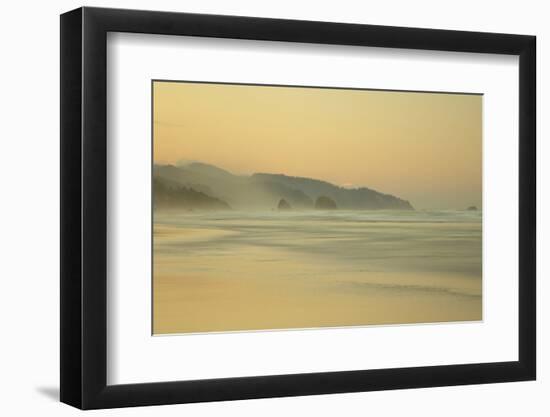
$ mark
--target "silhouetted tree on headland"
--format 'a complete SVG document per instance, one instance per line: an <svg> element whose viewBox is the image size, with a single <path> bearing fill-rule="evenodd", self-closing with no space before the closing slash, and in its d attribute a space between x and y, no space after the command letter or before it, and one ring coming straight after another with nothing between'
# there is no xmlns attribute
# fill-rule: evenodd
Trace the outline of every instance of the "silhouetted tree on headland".
<svg viewBox="0 0 550 417"><path fill-rule="evenodd" d="M156 176L153 180L153 195L154 209L169 209L192 210L198 209L201 210L230 210L231 208L226 202L189 187L181 186L176 183L171 183Z"/></svg>

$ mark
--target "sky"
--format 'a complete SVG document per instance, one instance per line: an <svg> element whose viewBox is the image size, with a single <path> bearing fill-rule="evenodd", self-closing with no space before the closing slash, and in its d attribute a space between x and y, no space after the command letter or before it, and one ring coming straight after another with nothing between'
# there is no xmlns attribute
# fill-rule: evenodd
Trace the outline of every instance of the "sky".
<svg viewBox="0 0 550 417"><path fill-rule="evenodd" d="M320 179L345 187L364 186L408 200L416 209L463 209L469 206L482 207L482 96L478 95L289 87L154 81L153 86L153 132L154 162L160 164L174 164L181 160L196 161L212 164L236 174L275 173Z"/></svg>

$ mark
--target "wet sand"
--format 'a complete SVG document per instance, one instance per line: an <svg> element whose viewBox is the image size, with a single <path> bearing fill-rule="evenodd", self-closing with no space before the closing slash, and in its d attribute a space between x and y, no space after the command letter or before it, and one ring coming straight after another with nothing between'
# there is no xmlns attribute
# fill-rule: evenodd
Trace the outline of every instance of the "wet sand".
<svg viewBox="0 0 550 417"><path fill-rule="evenodd" d="M153 331L158 334L284 329L482 320L481 239L481 214L460 212L425 213L377 212L338 212L255 213L235 212L203 213L155 213L154 236L153 309Z"/></svg>

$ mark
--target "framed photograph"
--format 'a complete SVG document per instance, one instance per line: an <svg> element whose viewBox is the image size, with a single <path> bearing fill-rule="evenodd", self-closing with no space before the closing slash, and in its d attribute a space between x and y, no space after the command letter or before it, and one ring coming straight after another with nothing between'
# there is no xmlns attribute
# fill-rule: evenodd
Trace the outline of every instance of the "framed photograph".
<svg viewBox="0 0 550 417"><path fill-rule="evenodd" d="M61 402L88 409L534 380L536 375L536 243L535 40L533 36L195 14L92 8L85 7L61 15Z"/></svg>

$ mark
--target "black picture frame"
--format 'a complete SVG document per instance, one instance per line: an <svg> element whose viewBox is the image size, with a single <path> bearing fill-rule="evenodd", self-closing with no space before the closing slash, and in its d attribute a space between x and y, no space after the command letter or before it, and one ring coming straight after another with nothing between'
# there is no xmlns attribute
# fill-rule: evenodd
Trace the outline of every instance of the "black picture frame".
<svg viewBox="0 0 550 417"><path fill-rule="evenodd" d="M536 141L535 136L536 76L536 38L532 36L274 19L83 7L61 15L61 312L61 401L82 409L90 409L336 393L534 380L536 376ZM519 59L519 315L519 361L334 372L117 385L107 385L107 252L107 180L106 41L108 32L122 32L328 44L517 55Z"/></svg>

